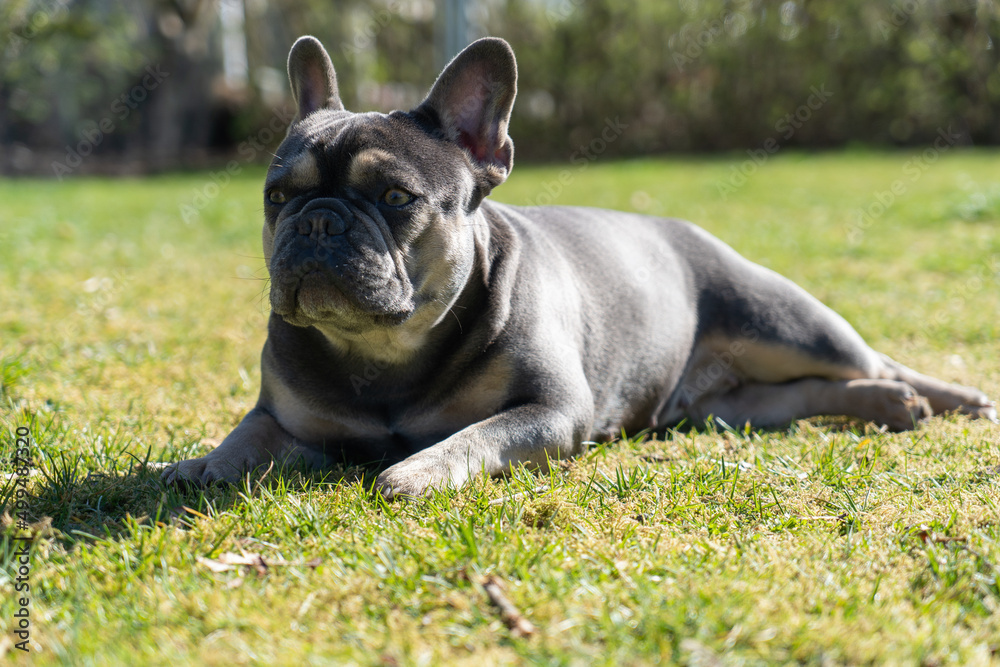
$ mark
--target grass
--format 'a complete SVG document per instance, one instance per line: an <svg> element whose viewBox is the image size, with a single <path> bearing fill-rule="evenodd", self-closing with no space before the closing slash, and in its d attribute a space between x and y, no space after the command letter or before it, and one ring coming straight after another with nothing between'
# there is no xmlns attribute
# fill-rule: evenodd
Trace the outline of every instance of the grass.
<svg viewBox="0 0 1000 667"><path fill-rule="evenodd" d="M344 664L377 665L512 664L590 665L807 663L988 664L1000 660L1000 428L958 417L937 418L913 433L888 434L839 418L808 420L778 432L700 431L602 444L543 475L521 470L506 480L484 480L416 502L384 503L367 492L375 470L351 467L326 474L286 472L234 488L183 492L163 487L143 463L199 455L224 436L255 401L267 310L259 235L261 170L247 169L207 202L196 198L210 181L205 173L136 180L0 181L0 423L4 458L9 458L18 426L32 433L30 605L32 664ZM793 278L847 317L875 347L928 373L977 386L1000 397L1000 185L997 154L952 150L910 180L905 154L778 154L723 200L719 188L745 156L518 168L495 198L522 204L554 190L566 169L556 202L640 210L694 219L748 256ZM18 659L14 630L17 531L12 477L2 477L1 656ZM487 574L505 581L506 594L537 632L523 637L510 630L482 587ZM907 187L888 209L858 230L856 215L899 178ZM181 220L182 204L202 205L197 219ZM224 565L244 552L253 565Z"/></svg>

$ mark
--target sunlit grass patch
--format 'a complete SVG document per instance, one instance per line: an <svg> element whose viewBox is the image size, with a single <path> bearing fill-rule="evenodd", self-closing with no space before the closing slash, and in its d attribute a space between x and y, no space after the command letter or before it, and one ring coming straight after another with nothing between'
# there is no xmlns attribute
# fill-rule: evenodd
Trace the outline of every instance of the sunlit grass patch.
<svg viewBox="0 0 1000 667"><path fill-rule="evenodd" d="M151 464L204 454L223 437L255 402L268 305L260 240L262 171L240 174L187 224L179 213L206 182L202 173L139 180L0 183L5 205L0 222L0 420L7 459L18 426L31 429L31 629L35 663L518 664L811 663L988 664L1000 649L1000 432L995 425L953 416L936 418L915 432L891 435L843 418L808 419L783 430L687 429L599 444L544 473L522 470L411 502L385 503L370 492L375 469L349 464L326 472L259 471L237 486L199 490L162 487ZM924 372L1000 394L1000 240L995 193L1000 164L992 152L946 154L881 215L852 235L857 216L902 173L905 154L778 155L723 200L717 187L741 156L544 167L519 167L494 196L516 204L533 201L568 168L572 177L552 203L609 206L695 220L748 256L793 278L847 317L876 348ZM4 462L0 493L3 506L0 652L11 658L16 520L14 470ZM490 575L502 581L509 601L536 630L514 633L483 587Z"/></svg>

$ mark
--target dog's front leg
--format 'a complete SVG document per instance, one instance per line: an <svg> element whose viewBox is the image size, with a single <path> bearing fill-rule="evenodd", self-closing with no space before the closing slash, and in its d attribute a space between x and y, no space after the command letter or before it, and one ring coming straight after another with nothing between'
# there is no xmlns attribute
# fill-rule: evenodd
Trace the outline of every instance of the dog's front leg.
<svg viewBox="0 0 1000 667"><path fill-rule="evenodd" d="M292 435L282 428L271 414L262 408L258 407L250 411L218 447L203 457L181 461L166 468L162 475L163 482L172 484L188 482L197 485L207 485L214 482L236 483L248 472L262 466L268 465L273 461L280 465L300 456L305 457L309 463L314 463L309 459L316 455L297 445Z"/></svg>
<svg viewBox="0 0 1000 667"><path fill-rule="evenodd" d="M432 488L457 487L478 474L499 475L519 464L545 465L548 460L579 454L583 447L582 442L589 437L590 419L569 415L570 411L536 404L527 404L505 411L486 420L471 425L440 442L409 457L385 470L376 480L376 488L385 498L426 495Z"/></svg>

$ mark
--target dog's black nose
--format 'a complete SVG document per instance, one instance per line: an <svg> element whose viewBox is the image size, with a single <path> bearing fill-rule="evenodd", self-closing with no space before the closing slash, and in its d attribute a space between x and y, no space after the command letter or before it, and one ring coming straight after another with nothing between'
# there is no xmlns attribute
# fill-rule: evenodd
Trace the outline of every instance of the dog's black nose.
<svg viewBox="0 0 1000 667"><path fill-rule="evenodd" d="M299 217L297 229L301 235L324 234L331 236L342 234L346 229L346 224L342 218L329 209L312 209Z"/></svg>

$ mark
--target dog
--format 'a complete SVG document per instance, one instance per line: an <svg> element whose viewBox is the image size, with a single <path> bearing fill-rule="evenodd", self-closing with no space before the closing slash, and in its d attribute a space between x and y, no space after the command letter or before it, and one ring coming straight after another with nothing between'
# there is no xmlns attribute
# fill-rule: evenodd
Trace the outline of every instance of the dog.
<svg viewBox="0 0 1000 667"><path fill-rule="evenodd" d="M471 44L445 67L423 102L409 112L353 113L343 108L331 59L319 41L306 35L293 44L287 63L297 113L268 171L264 188L263 248L271 280L268 336L261 355L261 389L256 405L217 448L205 456L172 464L164 472L165 482L231 482L272 461L320 467L345 461L389 463L374 484L385 497L420 496L435 488L461 485L477 474L500 475L521 464L544 467L553 459L581 454L588 441L610 439L621 433L715 419L734 426L777 427L818 415L846 415L894 430L910 429L933 414L949 412L996 420L994 404L980 391L920 374L871 349L845 320L792 282L746 259L691 222L579 207L514 207L486 199L512 172L514 149L507 129L515 97L517 72L513 51L504 40L486 37Z"/></svg>

